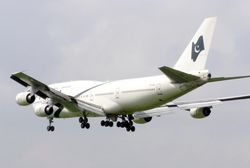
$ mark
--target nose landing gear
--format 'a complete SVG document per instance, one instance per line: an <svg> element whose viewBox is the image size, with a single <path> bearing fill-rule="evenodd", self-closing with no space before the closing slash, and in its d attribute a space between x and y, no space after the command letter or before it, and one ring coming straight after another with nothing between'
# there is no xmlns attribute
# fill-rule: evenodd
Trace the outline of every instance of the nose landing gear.
<svg viewBox="0 0 250 168"><path fill-rule="evenodd" d="M53 122L53 118L49 118L49 126L47 126L47 131L49 131L53 132L55 129L55 127L51 125Z"/></svg>

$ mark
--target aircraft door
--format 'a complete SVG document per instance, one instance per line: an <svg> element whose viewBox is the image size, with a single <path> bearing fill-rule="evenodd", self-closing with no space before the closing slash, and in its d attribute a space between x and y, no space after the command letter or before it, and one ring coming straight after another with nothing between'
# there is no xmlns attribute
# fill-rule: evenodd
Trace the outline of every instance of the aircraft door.
<svg viewBox="0 0 250 168"><path fill-rule="evenodd" d="M157 95L161 96L162 94L163 96L162 87L161 89L161 84L159 83L155 85L157 87L155 88Z"/></svg>
<svg viewBox="0 0 250 168"><path fill-rule="evenodd" d="M94 100L94 94L92 92L89 96L89 99L92 103Z"/></svg>
<svg viewBox="0 0 250 168"><path fill-rule="evenodd" d="M114 95L115 99L119 99L120 93L120 88L118 86L115 90Z"/></svg>

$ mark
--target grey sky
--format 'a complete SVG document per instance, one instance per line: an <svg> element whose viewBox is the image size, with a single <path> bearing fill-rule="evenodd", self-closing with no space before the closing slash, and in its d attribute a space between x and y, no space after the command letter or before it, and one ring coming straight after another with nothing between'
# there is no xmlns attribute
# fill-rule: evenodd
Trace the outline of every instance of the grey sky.
<svg viewBox="0 0 250 168"><path fill-rule="evenodd" d="M20 108L15 102L15 95L25 89L9 79L11 72L23 70L46 83L52 83L70 80L86 79L91 80L111 80L161 74L157 67L164 65L172 67L204 18L210 16L218 16L218 21L212 46L207 66L214 76L250 74L249 62L250 26L249 1L244 0L238 1L198 1L192 0L184 2L180 0L171 1L167 0L128 0L124 1L112 0L103 1L99 0L84 1L80 0L21 0L1 1L0 2L0 60L1 103L2 111L0 119L0 150L0 167L34 167L41 168L60 167L128 167L189 167L250 167L250 117L248 100L225 104L214 108L211 117L201 120L193 120L188 113L181 112L171 115L153 119L149 124L137 126L136 132L132 134L117 128L108 129L99 126L100 119L91 119L91 130L81 130L77 119L61 120L55 120L56 132L51 134L46 131L48 121L35 116L31 108ZM245 94L249 93L250 79L209 84L181 98L181 100L191 100Z"/></svg>

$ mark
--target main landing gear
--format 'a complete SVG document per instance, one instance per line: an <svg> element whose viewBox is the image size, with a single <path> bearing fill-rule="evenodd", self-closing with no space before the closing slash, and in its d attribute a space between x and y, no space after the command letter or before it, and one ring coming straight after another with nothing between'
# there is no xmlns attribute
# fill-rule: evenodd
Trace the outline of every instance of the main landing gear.
<svg viewBox="0 0 250 168"><path fill-rule="evenodd" d="M49 126L47 126L47 131L49 131L53 132L55 129L55 127L51 125L53 122L53 118L49 118Z"/></svg>
<svg viewBox="0 0 250 168"><path fill-rule="evenodd" d="M80 117L79 119L79 123L82 125L80 125L83 130L85 128L88 129L90 128L90 123L89 125L87 117L82 118L84 117Z"/></svg>
<svg viewBox="0 0 250 168"><path fill-rule="evenodd" d="M126 128L127 131L130 132L128 131L134 132L135 130L135 126L134 128L133 123L132 119L133 121L133 116L129 115L127 116L123 116L121 117L122 121L120 122L119 120L116 125L118 126L116 127L125 128Z"/></svg>
<svg viewBox="0 0 250 168"><path fill-rule="evenodd" d="M108 127L113 127L113 121L107 120L106 121L104 120L101 121L101 126Z"/></svg>
<svg viewBox="0 0 250 168"><path fill-rule="evenodd" d="M134 119L132 115L127 115L129 116L123 115L122 116L118 117L122 119L122 121L117 121L116 126L120 128L126 128L127 131L129 132L129 131L133 132L135 131L135 127L133 126L133 122L132 120ZM100 124L102 125L100 126L107 127L113 127L113 125L114 125L112 120L109 119L111 118L107 118L107 120L102 120Z"/></svg>

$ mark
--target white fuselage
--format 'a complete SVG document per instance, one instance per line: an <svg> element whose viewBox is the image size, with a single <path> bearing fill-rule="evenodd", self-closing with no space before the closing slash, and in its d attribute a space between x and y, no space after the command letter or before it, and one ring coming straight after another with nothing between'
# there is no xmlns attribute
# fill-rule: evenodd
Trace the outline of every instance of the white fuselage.
<svg viewBox="0 0 250 168"><path fill-rule="evenodd" d="M77 99L97 105L102 107L107 115L112 115L131 114L138 111L142 111L151 109L167 103L175 99L200 86L205 83L204 81L184 83L180 84L172 82L168 77L164 75L156 76L142 78L128 79L109 82L83 81L76 81L54 84L49 86L61 92L74 97ZM65 108L60 112L59 118L63 118L74 117L82 116L82 113L78 111L71 111ZM38 98L34 104L34 108L41 103L45 103L45 100ZM98 115L89 112L87 115L89 117L97 117Z"/></svg>

